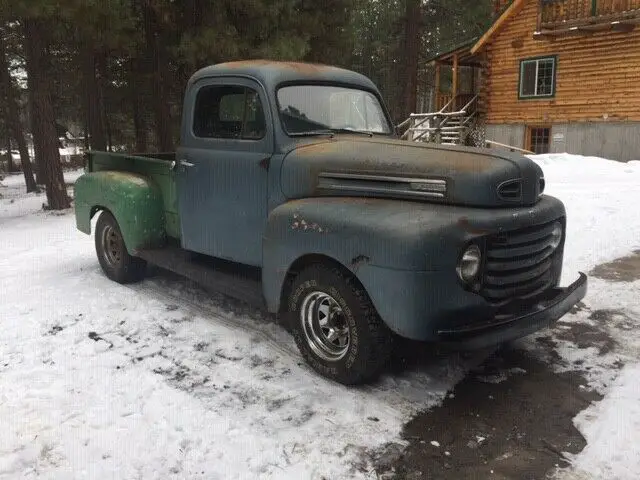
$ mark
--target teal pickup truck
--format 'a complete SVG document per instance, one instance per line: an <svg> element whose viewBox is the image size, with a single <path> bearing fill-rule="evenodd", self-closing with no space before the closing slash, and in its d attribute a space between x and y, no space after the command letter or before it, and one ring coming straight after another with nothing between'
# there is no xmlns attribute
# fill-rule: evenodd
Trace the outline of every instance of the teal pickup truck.
<svg viewBox="0 0 640 480"><path fill-rule="evenodd" d="M90 235L92 217L101 211L95 226L95 246L101 267L109 278L122 284L143 279L147 262L178 273L217 291L279 314L287 323L305 360L319 373L346 385L374 380L390 357L394 336L475 348L501 344L548 326L566 313L586 294L587 278L582 272L570 286L559 288L566 228L565 208L559 200L544 194L544 172L526 156L480 149L399 141L379 91L369 79L354 72L328 66L268 61L247 61L212 65L195 73L186 86L179 148L175 153L126 155L101 152L88 153L85 173L75 183L75 212L78 229Z"/></svg>

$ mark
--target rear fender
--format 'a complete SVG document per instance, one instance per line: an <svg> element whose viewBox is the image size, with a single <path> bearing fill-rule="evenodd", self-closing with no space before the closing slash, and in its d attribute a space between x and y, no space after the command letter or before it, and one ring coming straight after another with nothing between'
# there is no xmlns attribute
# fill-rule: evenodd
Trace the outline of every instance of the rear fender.
<svg viewBox="0 0 640 480"><path fill-rule="evenodd" d="M160 190L152 180L144 176L134 173L118 171L99 171L82 175L75 183L74 189L76 226L79 230L87 234L91 234L91 219L98 210L108 210L114 216L120 227L127 250L133 256L139 249L159 247L163 245L166 240L164 207Z"/></svg>

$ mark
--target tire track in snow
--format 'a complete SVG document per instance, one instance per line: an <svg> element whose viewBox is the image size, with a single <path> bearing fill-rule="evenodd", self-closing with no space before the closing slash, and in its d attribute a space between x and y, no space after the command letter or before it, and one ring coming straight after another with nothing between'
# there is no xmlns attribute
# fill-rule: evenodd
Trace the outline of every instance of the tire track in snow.
<svg viewBox="0 0 640 480"><path fill-rule="evenodd" d="M332 387L338 385L322 377L307 365L299 353L292 337L276 320L269 320L264 313L238 301L217 293L210 294L198 286L191 286L187 279L175 279L159 276L127 287L136 292L153 298L158 302L172 304L189 314L223 326L233 330L241 330L254 336L267 344L273 350L288 360L305 374L316 378ZM455 357L434 360L433 364L421 365L416 369L394 374L384 373L377 382L360 386L342 388L353 389L382 400L381 405L389 415L397 415L399 410L407 418L419 411L440 403L444 397L466 374L468 370L481 363L491 352L484 351L473 354L465 360ZM280 333L287 339L279 338L273 333Z"/></svg>

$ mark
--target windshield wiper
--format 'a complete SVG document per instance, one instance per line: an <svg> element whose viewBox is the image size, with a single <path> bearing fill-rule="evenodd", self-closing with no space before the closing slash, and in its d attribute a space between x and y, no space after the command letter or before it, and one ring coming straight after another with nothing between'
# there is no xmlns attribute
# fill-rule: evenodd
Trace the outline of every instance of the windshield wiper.
<svg viewBox="0 0 640 480"><path fill-rule="evenodd" d="M331 130L332 132L350 134L354 134L365 135L371 137L373 137L373 133L369 131L364 131L356 130L345 128L332 128Z"/></svg>
<svg viewBox="0 0 640 480"><path fill-rule="evenodd" d="M320 136L327 135L332 137L336 134L334 131L330 129L325 129L327 130L314 130L299 132L295 132L289 133L289 136L293 137L314 136Z"/></svg>
<svg viewBox="0 0 640 480"><path fill-rule="evenodd" d="M327 135L333 137L336 133L353 134L365 135L369 137L373 137L373 132L354 130L346 128L326 128L328 129L317 130L313 130L301 132L295 132L288 134L293 137L306 136L318 136Z"/></svg>

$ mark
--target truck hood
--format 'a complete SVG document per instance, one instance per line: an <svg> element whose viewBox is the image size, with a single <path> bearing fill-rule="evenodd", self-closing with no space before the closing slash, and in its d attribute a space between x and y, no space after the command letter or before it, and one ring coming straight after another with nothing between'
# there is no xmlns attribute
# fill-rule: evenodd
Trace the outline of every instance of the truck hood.
<svg viewBox="0 0 640 480"><path fill-rule="evenodd" d="M386 138L382 139L348 135L340 135L333 138L317 139L295 146L285 156L281 172L281 185L284 195L289 199L317 196L349 196L398 198L420 201L482 207L525 206L536 204L544 188L543 172L536 163L521 155L487 149L414 143Z"/></svg>

